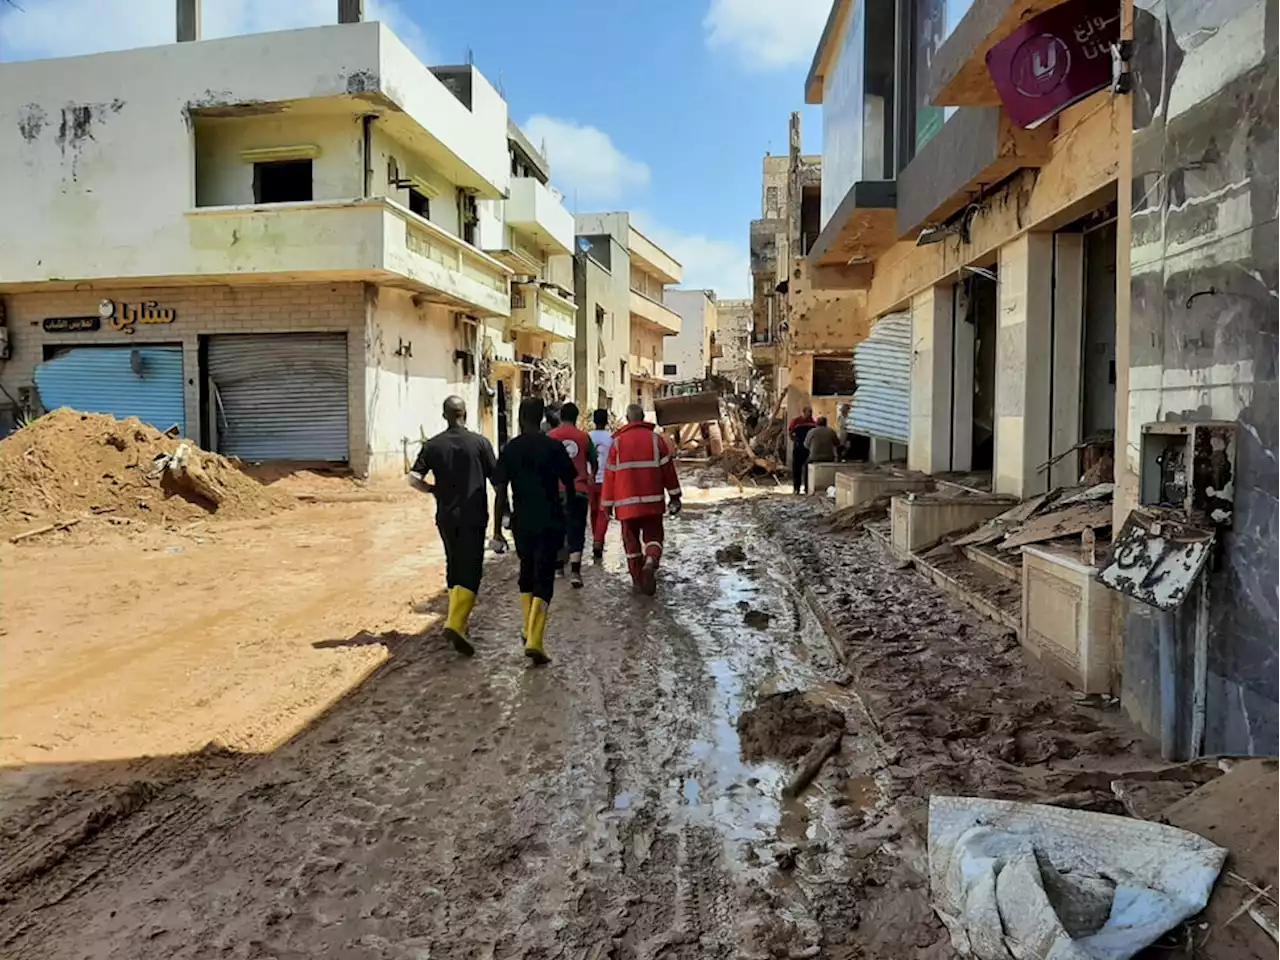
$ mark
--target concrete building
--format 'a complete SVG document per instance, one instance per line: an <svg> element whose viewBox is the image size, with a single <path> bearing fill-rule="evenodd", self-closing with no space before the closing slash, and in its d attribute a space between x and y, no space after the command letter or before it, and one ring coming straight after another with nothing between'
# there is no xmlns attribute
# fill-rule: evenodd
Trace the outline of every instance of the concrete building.
<svg viewBox="0 0 1280 960"><path fill-rule="evenodd" d="M713 356L717 346L717 304L714 290L667 290L664 295L665 305L681 317L680 333L664 339L662 373L664 380L672 381L704 379L711 374Z"/></svg>
<svg viewBox="0 0 1280 960"><path fill-rule="evenodd" d="M191 42L66 59L0 64L0 295L11 354L0 362L0 382L24 415L66 405L177 426L205 446L251 461L284 460L346 464L359 473L406 470L421 437L441 429L440 402L454 392L481 410L480 369L489 339L509 339L513 279L555 280L545 257L566 254L573 240L568 220L537 174L513 173L512 133L504 100L474 67L427 68L382 24L366 22L199 42L197 4L187 2L184 37ZM565 291L550 290L560 320L542 319L540 286L531 318L516 324L538 337L565 339ZM517 271L510 256L526 248L538 251Z"/></svg>
<svg viewBox="0 0 1280 960"><path fill-rule="evenodd" d="M577 337L575 341L575 394L583 408L605 407L621 417L629 403L639 402L651 411L656 389L663 379L664 338L680 334L681 316L664 304L665 286L681 282L682 266L633 226L626 211L598 214L580 214L575 217L578 251L575 261L575 291L578 307Z"/></svg>
<svg viewBox="0 0 1280 960"><path fill-rule="evenodd" d="M763 380L765 399L770 409L780 404L781 415L792 419L808 406L834 423L854 397L853 349L867 334L864 292L816 288L812 268L806 257L819 232L819 216L822 199L822 156L801 155L800 114L791 114L788 156L763 158L762 217L751 222L750 249L753 280L753 318L752 359Z"/></svg>
<svg viewBox="0 0 1280 960"><path fill-rule="evenodd" d="M1073 681L1096 688L1099 675L1137 721L1162 737L1173 754L1274 752L1277 734L1276 286L1276 28L1265 0L1141 4L1126 0L975 0L927 5L929 16L901 19L893 3L835 0L807 79L806 98L824 111L822 230L806 256L818 289L861 291L870 335L857 349L858 385L852 425L917 472L988 493L1023 499L1079 482L1085 463L1075 445L1092 438L1114 437L1116 490L1112 530L1145 543L1134 508L1179 515L1215 539L1215 559L1201 576L1205 592L1175 615L1096 583L1099 567L1045 548L1027 551L1021 571L1023 642L1047 663L1062 658ZM1234 472L1229 492L1200 490L1186 436L1213 428L1219 456ZM1161 467L1184 458L1192 492L1235 500L1212 514L1179 507ZM1031 52L1057 69L1018 74ZM1131 38L1132 54L1117 81L1111 68Z"/></svg>
<svg viewBox="0 0 1280 960"><path fill-rule="evenodd" d="M712 360L712 373L730 381L738 392L745 394L751 391L753 370L752 359L753 306L752 300L744 299L717 300L716 341L717 354Z"/></svg>
<svg viewBox="0 0 1280 960"><path fill-rule="evenodd" d="M549 185L550 170L546 160L518 126L508 120L508 148L511 176L509 196L505 199L478 202L480 238L485 251L512 270L510 317L486 320L480 370L481 429L500 447L517 431L516 414L521 396L536 392L548 401L566 401L572 391L573 342L576 336L577 308L573 290L574 222L557 191Z"/></svg>

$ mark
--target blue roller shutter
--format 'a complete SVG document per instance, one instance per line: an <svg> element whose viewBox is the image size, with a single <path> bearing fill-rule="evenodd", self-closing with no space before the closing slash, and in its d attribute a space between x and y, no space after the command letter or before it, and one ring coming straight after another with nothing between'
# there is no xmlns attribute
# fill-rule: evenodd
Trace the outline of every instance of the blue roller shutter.
<svg viewBox="0 0 1280 960"><path fill-rule="evenodd" d="M109 414L121 419L132 416L164 432L176 424L186 434L182 348L178 346L154 346L122 347L87 346L72 348L37 366L34 377L42 405L48 410L67 407L90 413Z"/></svg>

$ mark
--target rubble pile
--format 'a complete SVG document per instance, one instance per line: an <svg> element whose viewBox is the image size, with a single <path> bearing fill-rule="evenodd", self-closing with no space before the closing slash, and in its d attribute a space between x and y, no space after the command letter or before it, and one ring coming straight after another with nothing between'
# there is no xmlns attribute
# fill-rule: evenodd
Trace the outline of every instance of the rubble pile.
<svg viewBox="0 0 1280 960"><path fill-rule="evenodd" d="M109 415L89 414L62 408L37 419L0 442L0 526L10 532L35 527L42 523L61 525L79 518L101 515L160 523L197 519L213 515L224 518L248 518L266 515L295 504L294 498L263 486L223 456L205 451L189 440L165 434L133 417L120 421Z"/></svg>
<svg viewBox="0 0 1280 960"><path fill-rule="evenodd" d="M1050 543L1081 549L1083 562L1094 563L1096 543L1105 542L1105 534L1111 525L1114 484L1108 481L1074 488L1058 488L1024 501L966 534L941 545L940 549L969 547L992 551L1006 558L1016 558L1024 545Z"/></svg>

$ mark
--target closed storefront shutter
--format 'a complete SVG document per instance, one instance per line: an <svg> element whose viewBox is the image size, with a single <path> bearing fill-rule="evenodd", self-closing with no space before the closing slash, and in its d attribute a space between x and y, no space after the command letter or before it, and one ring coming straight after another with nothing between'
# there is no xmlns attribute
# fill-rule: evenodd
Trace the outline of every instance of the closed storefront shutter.
<svg viewBox="0 0 1280 960"><path fill-rule="evenodd" d="M888 315L877 321L867 339L858 344L855 350L857 388L853 403L850 429L857 433L903 444L908 443L910 420L911 341L912 325L910 313Z"/></svg>
<svg viewBox="0 0 1280 960"><path fill-rule="evenodd" d="M176 346L111 347L90 346L68 348L36 367L34 377L41 403L47 411L67 406L88 413L109 414L118 418L134 417L164 432L176 425L186 433L182 347Z"/></svg>
<svg viewBox="0 0 1280 960"><path fill-rule="evenodd" d="M219 335L208 338L207 365L219 452L252 462L273 460L343 462L349 460L348 421L349 410L346 334L286 334L282 335Z"/></svg>

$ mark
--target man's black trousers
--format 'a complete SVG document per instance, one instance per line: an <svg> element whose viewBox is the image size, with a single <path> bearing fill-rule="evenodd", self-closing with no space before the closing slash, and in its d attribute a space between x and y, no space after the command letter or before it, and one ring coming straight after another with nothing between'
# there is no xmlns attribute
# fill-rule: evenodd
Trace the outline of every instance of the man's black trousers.
<svg viewBox="0 0 1280 960"><path fill-rule="evenodd" d="M478 593L482 577L484 549L487 523L478 525L460 522L446 517L437 517L437 526L445 549L447 588L459 586Z"/></svg>
<svg viewBox="0 0 1280 960"><path fill-rule="evenodd" d="M518 587L521 594L528 593L549 603L553 595L558 553L564 543L565 533L563 528L559 527L536 532L523 532L518 529L513 530L519 565Z"/></svg>

